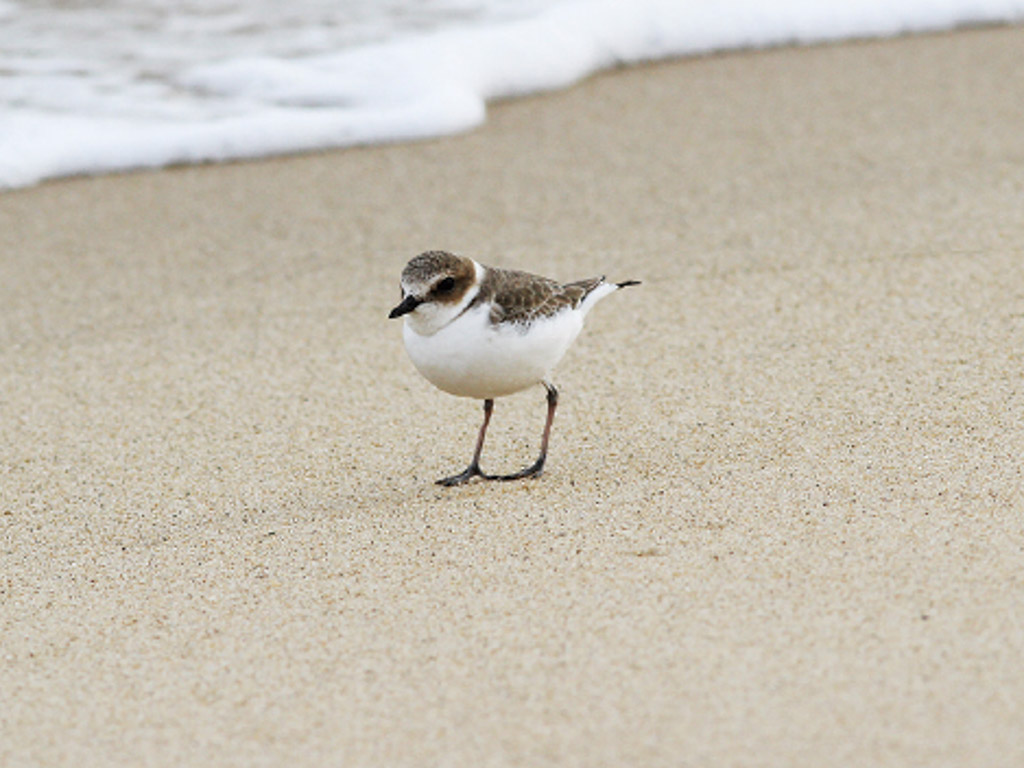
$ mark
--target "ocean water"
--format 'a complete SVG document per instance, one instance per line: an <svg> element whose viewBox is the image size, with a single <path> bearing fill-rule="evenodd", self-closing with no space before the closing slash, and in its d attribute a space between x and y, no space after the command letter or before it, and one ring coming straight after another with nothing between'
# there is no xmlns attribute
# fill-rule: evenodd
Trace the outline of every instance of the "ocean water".
<svg viewBox="0 0 1024 768"><path fill-rule="evenodd" d="M596 71L616 65L723 50L882 36L1024 20L1023 0L287 0L0 0L0 189L27 186L48 178L199 162L213 162L360 144L409 140L468 130L485 120L488 100L565 87Z"/></svg>

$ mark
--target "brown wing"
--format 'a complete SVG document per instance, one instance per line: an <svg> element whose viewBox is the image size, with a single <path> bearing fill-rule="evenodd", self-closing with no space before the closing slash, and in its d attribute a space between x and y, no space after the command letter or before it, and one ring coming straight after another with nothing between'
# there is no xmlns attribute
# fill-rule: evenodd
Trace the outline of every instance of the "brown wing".
<svg viewBox="0 0 1024 768"><path fill-rule="evenodd" d="M538 318L552 315L568 307L576 308L586 295L603 282L603 276L564 284L542 277L519 271L489 268L487 275L481 285L480 300L490 300L493 306L490 317L492 323L505 322L528 324Z"/></svg>

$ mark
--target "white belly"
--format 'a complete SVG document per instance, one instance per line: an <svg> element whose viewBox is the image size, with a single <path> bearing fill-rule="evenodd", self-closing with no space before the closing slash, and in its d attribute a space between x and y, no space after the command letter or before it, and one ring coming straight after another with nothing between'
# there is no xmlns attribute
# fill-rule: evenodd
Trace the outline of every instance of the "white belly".
<svg viewBox="0 0 1024 768"><path fill-rule="evenodd" d="M486 307L478 307L468 312L434 334L425 337L411 329L409 321L404 323L403 336L406 349L418 371L434 385L450 394L479 399L490 399L518 392L547 378L582 329L583 317L577 310L566 310L553 317L535 322L526 332L514 326L491 326Z"/></svg>

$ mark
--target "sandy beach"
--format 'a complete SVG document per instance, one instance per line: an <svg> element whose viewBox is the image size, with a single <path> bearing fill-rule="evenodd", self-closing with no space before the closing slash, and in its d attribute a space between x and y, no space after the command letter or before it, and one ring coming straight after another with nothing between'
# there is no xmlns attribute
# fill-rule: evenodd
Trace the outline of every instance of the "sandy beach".
<svg viewBox="0 0 1024 768"><path fill-rule="evenodd" d="M992 28L905 39L703 57L610 72L569 90L495 105L481 130L448 139L245 163L62 181L0 195L0 764L7 766L1024 766L1024 87L1024 28ZM562 392L546 474L536 481L442 489L431 482L466 466L481 417L480 403L439 393L417 374L402 349L400 322L387 320L407 258L434 247L567 280L601 274L645 283L602 301L554 377ZM497 402L484 468L509 472L533 461L544 419L541 387Z"/></svg>

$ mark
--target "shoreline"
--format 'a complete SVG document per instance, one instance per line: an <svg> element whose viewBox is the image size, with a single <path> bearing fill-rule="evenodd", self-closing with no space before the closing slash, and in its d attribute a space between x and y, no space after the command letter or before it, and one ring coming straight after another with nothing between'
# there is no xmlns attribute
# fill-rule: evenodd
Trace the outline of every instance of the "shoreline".
<svg viewBox="0 0 1024 768"><path fill-rule="evenodd" d="M834 9L775 7L769 11L722 4L713 17L687 6L635 3L627 15L611 7L559 5L507 23L451 24L429 33L325 52L251 58L216 34L186 57L172 56L180 41L160 37L166 30L157 17L136 19L136 28L147 32L93 59L93 66L62 79L60 61L82 45L70 29L57 56L30 23L20 37L37 40L36 67L55 69L48 99L35 99L31 82L20 79L17 65L8 78L13 92L26 91L5 126L5 143L0 149L0 186L22 185L61 175L166 167L182 162L243 160L291 150L327 149L449 135L477 127L484 119L487 104L509 95L535 95L567 87L616 66L707 54L768 50L785 46L886 39L1024 21L1024 3L971 1L936 10L912 3L902 8L863 2L853 14ZM137 47L160 50L169 56L145 72L136 67ZM76 115L51 113L51 106L69 89L80 109ZM259 26L248 25L249 44L259 47ZM122 81L116 91L103 87L104 73ZM547 53L558 48L557 64ZM412 94L408 78L417 72ZM187 12L177 20L189 24Z"/></svg>

